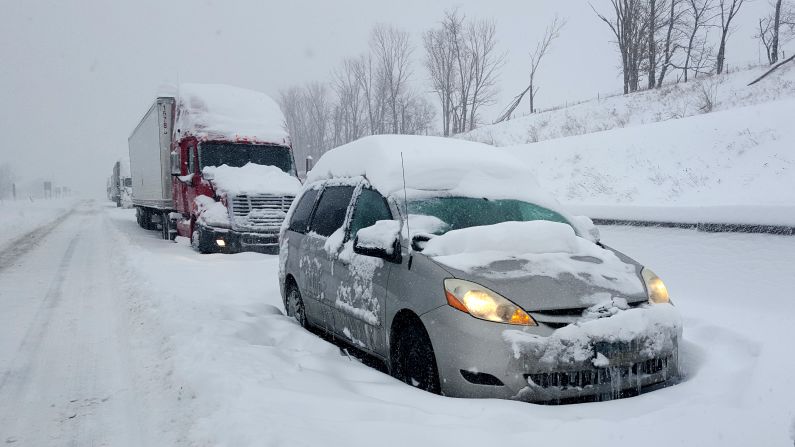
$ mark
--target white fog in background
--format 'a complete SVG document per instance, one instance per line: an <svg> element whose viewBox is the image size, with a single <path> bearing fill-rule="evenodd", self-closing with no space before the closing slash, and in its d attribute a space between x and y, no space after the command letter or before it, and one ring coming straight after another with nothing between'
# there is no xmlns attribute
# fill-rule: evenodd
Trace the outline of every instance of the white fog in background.
<svg viewBox="0 0 795 447"><path fill-rule="evenodd" d="M121 2L88 1L60 2L6 0L0 16L0 142L0 164L11 162L20 182L49 179L85 195L101 197L114 160L127 154L127 137L150 104L160 85L187 81L226 83L265 92L275 97L280 89L311 80L325 81L344 56L356 56L365 50L370 29L377 23L391 23L411 33L414 45L413 78L415 87L430 91L420 33L438 23L445 9L457 6L469 17L495 18L500 49L507 52L507 62L497 82L501 90L497 105L485 111L484 118L491 121L513 96L526 87L529 53L556 12L567 20L566 26L540 70L536 82L541 88L536 106L542 108L620 91L619 59L608 31L585 1L434 1L420 0L382 1L360 0L194 2L145 0ZM752 37L758 19L767 13L768 2L761 0L744 5L728 48L727 62L730 69L760 61L759 45ZM608 0L593 0L592 4L602 11L609 11Z"/></svg>

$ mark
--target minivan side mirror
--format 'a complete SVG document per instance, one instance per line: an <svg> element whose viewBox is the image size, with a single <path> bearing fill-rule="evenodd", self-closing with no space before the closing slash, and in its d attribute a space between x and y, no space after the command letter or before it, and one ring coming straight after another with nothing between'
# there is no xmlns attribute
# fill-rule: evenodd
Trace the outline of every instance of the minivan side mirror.
<svg viewBox="0 0 795 447"><path fill-rule="evenodd" d="M353 251L358 254L368 256L380 258L393 263L402 263L400 236L400 222L392 220L382 220L369 227L363 228L358 231L353 243Z"/></svg>

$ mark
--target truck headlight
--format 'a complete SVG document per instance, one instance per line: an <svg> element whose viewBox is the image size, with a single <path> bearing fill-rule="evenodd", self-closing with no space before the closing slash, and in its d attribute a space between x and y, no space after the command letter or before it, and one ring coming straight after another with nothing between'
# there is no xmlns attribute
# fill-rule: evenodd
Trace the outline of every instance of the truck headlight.
<svg viewBox="0 0 795 447"><path fill-rule="evenodd" d="M476 318L496 322L515 325L536 326L535 320L521 308L507 299L483 286L475 283L463 280L449 278L444 280L445 294L449 305Z"/></svg>
<svg viewBox="0 0 795 447"><path fill-rule="evenodd" d="M670 303L669 295L666 287L662 280L651 270L644 267L641 273L645 283L650 304L657 304Z"/></svg>

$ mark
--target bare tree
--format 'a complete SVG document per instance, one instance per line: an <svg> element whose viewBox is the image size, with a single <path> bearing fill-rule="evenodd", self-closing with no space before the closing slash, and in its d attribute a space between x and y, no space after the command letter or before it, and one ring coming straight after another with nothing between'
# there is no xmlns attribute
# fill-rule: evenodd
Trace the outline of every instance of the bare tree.
<svg viewBox="0 0 795 447"><path fill-rule="evenodd" d="M721 32L720 41L716 62L716 71L719 75L723 72L725 61L727 39L731 32L731 25L732 21L739 12L745 0L719 0L719 14L721 22L720 25Z"/></svg>
<svg viewBox="0 0 795 447"><path fill-rule="evenodd" d="M675 54L681 47L680 41L682 37L681 27L685 9L681 7L683 0L670 0L667 4L667 9L665 12L666 19L662 26L665 31L665 36L663 44L659 50L659 58L661 58L659 72L656 81L656 87L661 87L668 71L672 66L673 58Z"/></svg>
<svg viewBox="0 0 795 447"><path fill-rule="evenodd" d="M476 127L480 108L493 102L496 91L496 80L499 69L504 65L505 55L497 50L496 27L494 22L489 20L477 20L467 22L466 17L456 9L447 10L438 28L426 31L422 37L426 53L425 64L430 76L433 88L439 99L442 112L442 131L444 135L472 130Z"/></svg>
<svg viewBox="0 0 795 447"><path fill-rule="evenodd" d="M423 41L426 54L425 65L429 73L433 90L439 98L442 114L442 132L444 136L449 136L451 132L455 85L456 81L455 57L453 48L445 28L427 30L423 35Z"/></svg>
<svg viewBox="0 0 795 447"><path fill-rule="evenodd" d="M333 73L333 88L337 98L334 115L334 145L340 145L355 140L365 134L366 124L365 107L361 84L357 76L357 59L345 59L340 68Z"/></svg>
<svg viewBox="0 0 795 447"><path fill-rule="evenodd" d="M610 18L599 12L591 4L592 8L599 18L609 27L615 38L620 53L625 94L631 92L637 91L639 87L641 63L647 51L648 31L649 22L647 13L648 7L643 0L610 0L613 10L613 14Z"/></svg>
<svg viewBox="0 0 795 447"><path fill-rule="evenodd" d="M377 65L378 78L386 93L386 106L391 115L391 131L399 134L399 104L406 91L411 72L410 67L410 58L413 50L410 44L408 33L391 26L383 25L377 25L371 35L371 50Z"/></svg>
<svg viewBox="0 0 795 447"><path fill-rule="evenodd" d="M467 32L467 41L469 50L471 54L471 71L472 81L468 130L474 130L478 121L478 111L480 107L493 104L494 98L497 92L496 79L499 69L504 65L506 54L497 51L496 26L494 20L479 20L469 24Z"/></svg>
<svg viewBox="0 0 795 447"><path fill-rule="evenodd" d="M554 16L552 21L546 28L542 39L537 43L535 48L530 54L530 69L529 84L525 89L512 99L511 103L506 107L494 123L508 120L521 102L526 94L529 98L530 112L535 114L535 99L539 89L535 81L536 74L540 66L541 61L548 52L553 41L558 38L562 29L565 25L566 21L558 16Z"/></svg>
<svg viewBox="0 0 795 447"><path fill-rule="evenodd" d="M688 7L688 13L686 22L687 34L687 41L685 49L685 57L683 65L675 68L681 68L683 72L683 81L687 82L691 71L694 71L696 75L703 70L704 61L708 59L711 53L711 49L708 45L707 32L707 27L711 21L715 18L715 7L712 0L686 0Z"/></svg>
<svg viewBox="0 0 795 447"><path fill-rule="evenodd" d="M789 4L781 0L777 0L772 4L773 10L772 14L759 20L759 30L755 37L759 38L766 50L768 61L771 65L777 63L779 59L779 48L795 37L795 9Z"/></svg>

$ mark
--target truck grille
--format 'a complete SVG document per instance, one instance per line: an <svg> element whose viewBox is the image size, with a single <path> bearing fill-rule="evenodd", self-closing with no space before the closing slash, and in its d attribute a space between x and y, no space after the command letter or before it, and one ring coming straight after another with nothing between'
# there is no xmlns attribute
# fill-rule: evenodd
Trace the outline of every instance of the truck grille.
<svg viewBox="0 0 795 447"><path fill-rule="evenodd" d="M256 195L241 195L233 197L231 203L232 207L233 229L238 230L265 232L277 232L281 225L292 202L295 197L290 195L286 196L263 194Z"/></svg>

